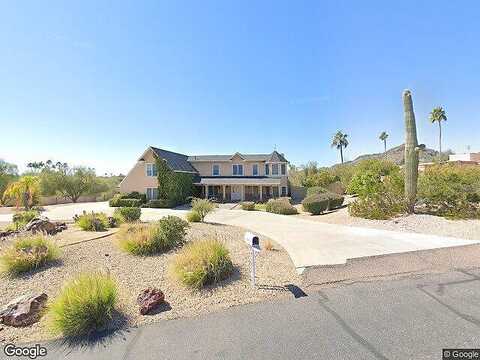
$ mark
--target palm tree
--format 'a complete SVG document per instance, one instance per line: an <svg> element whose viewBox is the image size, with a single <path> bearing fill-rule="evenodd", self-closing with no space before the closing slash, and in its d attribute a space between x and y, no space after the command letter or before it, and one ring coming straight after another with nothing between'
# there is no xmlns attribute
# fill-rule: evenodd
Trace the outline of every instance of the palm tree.
<svg viewBox="0 0 480 360"><path fill-rule="evenodd" d="M16 205L17 209L23 202L23 205L27 210L33 205L35 200L39 193L40 189L40 179L36 176L23 176L20 180L9 184L3 195L3 202L5 203L11 200L15 200Z"/></svg>
<svg viewBox="0 0 480 360"><path fill-rule="evenodd" d="M335 147L340 151L341 161L342 165L344 161L343 156L343 148L346 148L349 144L347 139L348 135L347 134L343 134L341 131L337 131L332 140L332 141L331 147Z"/></svg>
<svg viewBox="0 0 480 360"><path fill-rule="evenodd" d="M442 148L441 144L442 140L442 134L441 123L442 121L446 121L447 119L445 111L442 107L435 107L430 114L429 119L432 123L438 122L439 128L439 158L441 159L442 152Z"/></svg>
<svg viewBox="0 0 480 360"><path fill-rule="evenodd" d="M386 153L387 148L386 141L388 137L389 136L387 132L383 131L379 136L379 139L384 142L384 152Z"/></svg>

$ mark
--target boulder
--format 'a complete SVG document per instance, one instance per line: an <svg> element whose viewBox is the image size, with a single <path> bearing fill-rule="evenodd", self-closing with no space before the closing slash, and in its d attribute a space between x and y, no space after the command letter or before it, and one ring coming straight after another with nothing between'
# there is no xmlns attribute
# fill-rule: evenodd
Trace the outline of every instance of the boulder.
<svg viewBox="0 0 480 360"><path fill-rule="evenodd" d="M38 321L42 315L43 310L45 309L48 297L45 293L34 295L25 295L15 299L8 304L2 309L0 311L0 321L6 325L17 327L28 326Z"/></svg>
<svg viewBox="0 0 480 360"><path fill-rule="evenodd" d="M140 314L144 315L151 311L164 302L165 296L164 298L164 294L160 289L150 287L141 291L137 298L137 302L139 306Z"/></svg>
<svg viewBox="0 0 480 360"><path fill-rule="evenodd" d="M67 228L65 223L55 222L51 222L47 217L39 216L41 217L36 217L31 220L25 227L24 231L29 231L33 233L41 232L49 235L53 235L66 229Z"/></svg>

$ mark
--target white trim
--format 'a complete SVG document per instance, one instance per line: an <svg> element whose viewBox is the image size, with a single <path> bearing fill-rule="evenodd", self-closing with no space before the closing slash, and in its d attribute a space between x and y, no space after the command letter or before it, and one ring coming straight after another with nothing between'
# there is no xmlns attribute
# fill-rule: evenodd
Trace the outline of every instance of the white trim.
<svg viewBox="0 0 480 360"><path fill-rule="evenodd" d="M236 163L232 164L232 176L244 176L244 164L241 164ZM241 166L242 168L242 173L240 174L234 174L233 167L236 166L237 166L237 173L238 171L238 166Z"/></svg>
<svg viewBox="0 0 480 360"><path fill-rule="evenodd" d="M220 165L216 163L213 163L212 166L212 176L221 176ZM215 174L214 171L214 167L217 166L218 168L218 174Z"/></svg>
<svg viewBox="0 0 480 360"><path fill-rule="evenodd" d="M150 163L145 162L145 173L146 177L150 177L149 178L153 177L157 177L158 173L158 169L156 169L157 173L157 175L153 175L154 171L153 167L155 166L156 168L156 163L154 163L148 162ZM148 175L148 165L151 165L152 167L152 175Z"/></svg>

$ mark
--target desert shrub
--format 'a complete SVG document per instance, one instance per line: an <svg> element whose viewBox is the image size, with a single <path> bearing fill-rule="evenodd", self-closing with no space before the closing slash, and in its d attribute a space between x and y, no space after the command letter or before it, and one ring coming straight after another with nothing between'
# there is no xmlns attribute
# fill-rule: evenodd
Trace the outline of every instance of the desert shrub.
<svg viewBox="0 0 480 360"><path fill-rule="evenodd" d="M185 241L186 230L189 224L186 221L175 216L167 216L155 223L149 224L126 224L122 226L117 234L118 241L121 249L135 255L150 255L166 251L183 244Z"/></svg>
<svg viewBox="0 0 480 360"><path fill-rule="evenodd" d="M273 251L274 250L274 246L272 242L270 240L266 240L264 244L264 246L265 250L269 251Z"/></svg>
<svg viewBox="0 0 480 360"><path fill-rule="evenodd" d="M330 184L340 180L340 178L333 174L328 170L324 169L323 169L318 170L318 171L308 175L304 180L303 182L303 186L310 187L325 187Z"/></svg>
<svg viewBox="0 0 480 360"><path fill-rule="evenodd" d="M355 166L355 172L346 189L347 193L352 194L356 194L361 196L365 196L368 194L378 193L380 191L379 184L381 184L381 179L386 176L390 176L398 174L400 171L400 167L391 161L376 159L362 160L359 164Z"/></svg>
<svg viewBox="0 0 480 360"><path fill-rule="evenodd" d="M255 203L251 201L243 201L245 202L241 202L240 205L243 210L251 211L255 210Z"/></svg>
<svg viewBox="0 0 480 360"><path fill-rule="evenodd" d="M85 273L65 283L58 297L50 304L48 313L49 327L52 333L56 335L61 334L67 337L77 337L88 335L97 330L104 328L112 318L117 300L117 288L113 279L107 275L99 273Z"/></svg>
<svg viewBox="0 0 480 360"><path fill-rule="evenodd" d="M176 255L172 264L171 270L174 276L185 285L195 288L200 288L207 284L215 283L228 277L233 272L233 266L228 249L223 243L217 240L204 240L191 243L187 245Z"/></svg>
<svg viewBox="0 0 480 360"><path fill-rule="evenodd" d="M356 166L352 164L341 164L333 166L329 170L330 172L337 177L345 188L347 187L353 177L356 170Z"/></svg>
<svg viewBox="0 0 480 360"><path fill-rule="evenodd" d="M216 206L214 203L207 199L195 198L194 198L191 203L192 211L197 212L200 217L202 222L203 222L205 217L209 212L213 211Z"/></svg>
<svg viewBox="0 0 480 360"><path fill-rule="evenodd" d="M266 211L269 212L277 214L288 215L296 214L298 213L296 208L292 206L288 198L280 198L276 199L269 199L266 205Z"/></svg>
<svg viewBox="0 0 480 360"><path fill-rule="evenodd" d="M401 173L397 172L393 174L382 178L376 176L377 184L370 183L366 186L357 200L349 205L349 211L350 215L369 219L388 219L405 211L404 190L404 178Z"/></svg>
<svg viewBox="0 0 480 360"><path fill-rule="evenodd" d="M139 220L141 215L141 208L135 207L120 207L115 209L114 213L114 217L120 219L120 222L131 222Z"/></svg>
<svg viewBox="0 0 480 360"><path fill-rule="evenodd" d="M326 189L331 192L336 194L341 195L345 194L346 190L346 188L341 181L337 181L328 185L327 185Z"/></svg>
<svg viewBox="0 0 480 360"><path fill-rule="evenodd" d="M8 273L15 275L39 268L58 259L60 252L59 247L52 241L41 235L33 235L17 239L15 242L0 255L0 263L2 271Z"/></svg>
<svg viewBox="0 0 480 360"><path fill-rule="evenodd" d="M255 210L260 211L266 211L266 203L256 203L254 207L255 207Z"/></svg>
<svg viewBox="0 0 480 360"><path fill-rule="evenodd" d="M190 211L189 211L186 216L188 222L201 222L201 217L197 211L192 211L194 210Z"/></svg>
<svg viewBox="0 0 480 360"><path fill-rule="evenodd" d="M170 208L174 205L168 200L164 199L153 199L155 200L150 200L146 203L145 207L152 208Z"/></svg>
<svg viewBox="0 0 480 360"><path fill-rule="evenodd" d="M13 224L13 228L16 230L20 230L24 228L26 224L28 224L31 220L40 215L39 211L31 209L31 210L24 211L20 211L15 213L12 218Z"/></svg>
<svg viewBox="0 0 480 360"><path fill-rule="evenodd" d="M109 206L112 207L139 207L143 204L141 199L129 198L122 198L122 195L118 194L113 197L113 198L109 200Z"/></svg>
<svg viewBox="0 0 480 360"><path fill-rule="evenodd" d="M306 197L302 202L302 205L305 211L309 212L314 215L318 215L327 210L329 205L329 199L321 194L322 193L317 193Z"/></svg>
<svg viewBox="0 0 480 360"><path fill-rule="evenodd" d="M145 203L147 202L146 195L145 193L140 193L136 191L135 191L128 193L120 194L120 198L123 199L136 199L141 200L141 203Z"/></svg>
<svg viewBox="0 0 480 360"><path fill-rule="evenodd" d="M314 187L307 188L307 197L314 194L324 193L328 191L326 188L318 186L314 186Z"/></svg>
<svg viewBox="0 0 480 360"><path fill-rule="evenodd" d="M83 214L75 218L75 222L82 230L87 231L105 231L109 226L109 220L105 213L97 213L93 212L89 213L84 212Z"/></svg>
<svg viewBox="0 0 480 360"><path fill-rule="evenodd" d="M453 218L480 218L480 169L473 166L461 166L449 164L428 167L419 177L418 196L429 212L442 216Z"/></svg>

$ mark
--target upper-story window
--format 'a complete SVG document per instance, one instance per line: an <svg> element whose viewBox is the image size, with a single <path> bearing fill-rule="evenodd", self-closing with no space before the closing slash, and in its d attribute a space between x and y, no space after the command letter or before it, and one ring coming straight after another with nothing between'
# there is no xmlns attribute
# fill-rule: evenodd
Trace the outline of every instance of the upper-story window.
<svg viewBox="0 0 480 360"><path fill-rule="evenodd" d="M154 177L158 175L157 170L156 164L152 163L147 163L146 166L146 175L150 177Z"/></svg>
<svg viewBox="0 0 480 360"><path fill-rule="evenodd" d="M258 176L258 164L253 164L252 167L252 175L254 176Z"/></svg>
<svg viewBox="0 0 480 360"><path fill-rule="evenodd" d="M241 164L233 164L232 167L232 171L233 175L243 175L243 165Z"/></svg>
<svg viewBox="0 0 480 360"><path fill-rule="evenodd" d="M281 175L286 175L286 164L281 164Z"/></svg>
<svg viewBox="0 0 480 360"><path fill-rule="evenodd" d="M215 176L219 176L220 174L220 166L218 164L214 164L212 168L212 175Z"/></svg>
<svg viewBox="0 0 480 360"><path fill-rule="evenodd" d="M272 175L278 175L279 173L279 164L275 163L276 164L272 164Z"/></svg>
<svg viewBox="0 0 480 360"><path fill-rule="evenodd" d="M265 175L269 175L269 164L265 164Z"/></svg>

